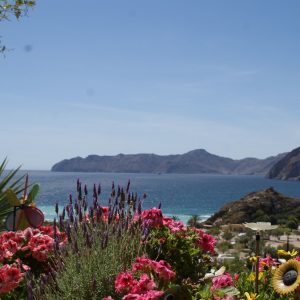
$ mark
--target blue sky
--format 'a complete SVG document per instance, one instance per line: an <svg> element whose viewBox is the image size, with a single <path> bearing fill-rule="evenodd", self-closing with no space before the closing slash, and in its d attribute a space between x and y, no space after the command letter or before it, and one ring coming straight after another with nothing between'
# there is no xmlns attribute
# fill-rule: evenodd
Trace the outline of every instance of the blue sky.
<svg viewBox="0 0 300 300"><path fill-rule="evenodd" d="M0 34L5 45L12 50L0 59L0 121L1 135L0 160L7 156L12 167L22 164L24 169L49 169L53 164L61 159L92 154L145 153L169 154L182 153L198 148L203 148L212 153L234 158L253 157L265 157L292 150L300 145L300 36L299 1L203 1L153 0L149 1L115 0L110 1L90 0L76 2L69 0L39 0L33 11L19 21L1 22Z"/></svg>

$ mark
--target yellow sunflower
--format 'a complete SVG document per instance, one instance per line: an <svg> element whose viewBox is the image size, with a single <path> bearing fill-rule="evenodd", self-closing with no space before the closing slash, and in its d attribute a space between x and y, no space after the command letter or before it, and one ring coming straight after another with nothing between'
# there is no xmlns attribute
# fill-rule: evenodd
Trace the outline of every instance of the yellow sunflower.
<svg viewBox="0 0 300 300"><path fill-rule="evenodd" d="M278 268L275 272L272 279L272 285L275 291L279 294L280 294L284 295L292 292L297 288L300 283L300 262L295 260L290 260L285 263L279 266Z"/></svg>

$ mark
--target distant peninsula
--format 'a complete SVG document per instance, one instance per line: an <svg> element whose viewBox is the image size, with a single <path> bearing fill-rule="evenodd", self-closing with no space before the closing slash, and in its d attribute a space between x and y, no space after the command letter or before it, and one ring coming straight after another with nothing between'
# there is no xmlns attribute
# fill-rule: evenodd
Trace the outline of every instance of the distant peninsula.
<svg viewBox="0 0 300 300"><path fill-rule="evenodd" d="M203 149L198 149L182 154L169 155L143 154L119 154L115 156L108 156L90 155L85 158L77 157L63 160L52 166L51 171L58 172L104 172L127 173L154 173L158 174L165 173L192 174L207 174L266 175L274 164L281 160L286 154L281 154L263 159L253 158L247 158L236 160L230 158L218 156L210 153Z"/></svg>

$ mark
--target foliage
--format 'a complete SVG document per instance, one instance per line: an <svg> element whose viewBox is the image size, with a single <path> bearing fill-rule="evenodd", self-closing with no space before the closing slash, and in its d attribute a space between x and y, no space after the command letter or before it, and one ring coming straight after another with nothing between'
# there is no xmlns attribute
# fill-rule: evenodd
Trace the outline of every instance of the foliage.
<svg viewBox="0 0 300 300"><path fill-rule="evenodd" d="M0 22L4 20L8 20L11 16L13 16L18 19L27 13L28 9L34 7L36 3L36 0L0 0ZM5 46L1 44L1 39L0 42L0 53L5 51L6 47Z"/></svg>
<svg viewBox="0 0 300 300"><path fill-rule="evenodd" d="M154 209L142 212L143 222L148 222L155 216L157 224L150 224L150 232L146 241L145 240L147 254L153 259L162 259L167 261L173 267L177 274L176 283L181 283L181 281L188 278L195 281L203 276L208 270L212 262L211 256L214 252L214 248L216 241L213 237L207 234L200 229L185 227L182 222L174 221L171 218L163 217L160 210L157 211L157 215L153 214ZM149 215L151 211L152 216Z"/></svg>
<svg viewBox="0 0 300 300"><path fill-rule="evenodd" d="M12 190L16 195L18 195L23 191L22 184L21 182L24 176L17 179L15 179L15 177L20 167L15 170L8 171L7 175L3 172L5 172L5 168L7 164L7 159L5 159L0 166L0 230L3 229L4 225L4 221L9 213L12 211L12 207L9 202L7 198L7 194L6 193L8 189Z"/></svg>
<svg viewBox="0 0 300 300"><path fill-rule="evenodd" d="M204 300L286 300L293 299L299 289L300 277L300 259L296 250L289 251L281 249L276 252L273 248L263 246L263 238L261 242L261 253L269 253L264 257L253 257L241 259L238 253L233 261L225 261L221 267L215 258L216 239L205 231L194 227L188 227L180 221L163 216L161 209L155 208L142 211L142 201L136 195L129 192L129 182L126 189L112 185L111 195L107 207L100 205L101 186L94 187L91 199L85 186L82 192L81 183L77 181L77 196L74 202L72 196L60 215L56 205L56 210L59 222L54 221L53 225L36 229L29 228L23 231L1 233L0 238L0 297L5 300L18 299L52 300L56 299L145 300L165 299ZM290 270L297 273L297 279L290 285L282 279ZM237 242L242 247L244 243L253 247L250 232ZM258 273L258 293L256 293L255 277ZM226 243L230 243L224 239L218 244ZM287 261L288 265L279 263ZM34 198L34 191L30 197Z"/></svg>
<svg viewBox="0 0 300 300"><path fill-rule="evenodd" d="M136 258L142 251L143 246L141 243L141 230L138 222L133 221L133 215L138 205L138 199L129 193L129 185L125 191L119 187L116 191L113 183L111 197L107 208L99 205L100 199L101 187L94 188L92 204L89 210L87 206L88 200L88 190L84 187L84 196L83 194L80 181L77 182L77 197L73 204L72 196L68 204L60 215L60 227L64 229L68 236L69 244L58 255L53 262L56 273L55 280L43 283L41 288L38 282L34 291L35 299L99 299L108 295L119 297L114 288L114 282L118 273L126 271L131 265ZM127 200L128 206L126 206L125 199Z"/></svg>
<svg viewBox="0 0 300 300"><path fill-rule="evenodd" d="M198 215L192 215L188 221L187 220L187 225L191 227L194 227L199 228L201 219Z"/></svg>

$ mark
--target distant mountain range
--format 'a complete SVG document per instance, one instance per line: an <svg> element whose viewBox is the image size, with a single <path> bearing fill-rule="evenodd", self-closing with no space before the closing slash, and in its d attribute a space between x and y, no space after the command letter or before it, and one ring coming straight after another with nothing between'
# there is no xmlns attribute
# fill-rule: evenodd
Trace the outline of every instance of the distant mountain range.
<svg viewBox="0 0 300 300"><path fill-rule="evenodd" d="M153 154L133 154L127 155L123 154L119 154L115 156L106 156L90 155L85 158L79 157L64 160L55 164L50 171L59 172L108 172L131 173L171 173L194 174L198 173L211 174L223 174L266 175L274 164L281 160L287 154L285 153L263 159L251 158L247 158L236 160L230 158L218 156L210 153L203 149L198 149L179 155L165 155L165 156Z"/></svg>

